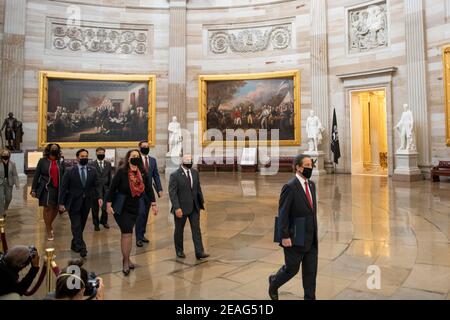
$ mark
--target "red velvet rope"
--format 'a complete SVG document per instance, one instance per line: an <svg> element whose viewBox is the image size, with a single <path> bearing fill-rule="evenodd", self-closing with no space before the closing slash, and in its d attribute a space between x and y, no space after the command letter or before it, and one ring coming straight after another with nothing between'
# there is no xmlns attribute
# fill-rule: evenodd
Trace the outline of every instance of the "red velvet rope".
<svg viewBox="0 0 450 320"><path fill-rule="evenodd" d="M52 270L56 277L58 277L60 273L60 271L59 267L55 264L56 265L52 267Z"/></svg>
<svg viewBox="0 0 450 320"><path fill-rule="evenodd" d="M8 251L8 247L6 239L6 237L5 233L1 233L1 239L4 253L6 253Z"/></svg>
<svg viewBox="0 0 450 320"><path fill-rule="evenodd" d="M35 294L42 284L45 278L46 274L46 269L44 264L44 267L41 268L41 272L39 276L39 278L36 284L33 288L32 290L28 291L23 295L27 296L30 296Z"/></svg>

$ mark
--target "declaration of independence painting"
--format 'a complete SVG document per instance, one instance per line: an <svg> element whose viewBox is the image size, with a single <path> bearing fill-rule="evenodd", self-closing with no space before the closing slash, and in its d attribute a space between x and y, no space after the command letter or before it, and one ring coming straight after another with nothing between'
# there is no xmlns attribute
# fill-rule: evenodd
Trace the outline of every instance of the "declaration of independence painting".
<svg viewBox="0 0 450 320"><path fill-rule="evenodd" d="M200 76L199 81L200 92L199 111L202 126L201 141L204 146L212 142L239 145L258 142L271 143L276 142L283 146L294 146L300 144L300 71L286 71L273 73L212 76L208 75ZM234 138L237 132L243 132L247 135L244 142ZM220 130L222 137L216 135ZM277 129L278 135L273 131ZM215 129L212 133L209 129Z"/></svg>
<svg viewBox="0 0 450 320"><path fill-rule="evenodd" d="M153 147L155 142L155 76L149 75L121 75L69 73L42 71L40 79L40 101L39 146L43 147L48 143L58 143L63 147L95 147L100 145L106 147L128 147L135 146L138 141L147 140Z"/></svg>

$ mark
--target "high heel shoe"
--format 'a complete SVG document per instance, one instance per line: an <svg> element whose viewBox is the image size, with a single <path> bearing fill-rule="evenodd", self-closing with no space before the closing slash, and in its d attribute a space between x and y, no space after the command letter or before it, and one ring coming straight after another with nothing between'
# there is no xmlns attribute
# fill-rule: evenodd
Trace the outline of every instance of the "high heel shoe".
<svg viewBox="0 0 450 320"><path fill-rule="evenodd" d="M50 234L50 236L47 236L47 240L49 241L53 241L54 239L54 234L53 229Z"/></svg>
<svg viewBox="0 0 450 320"><path fill-rule="evenodd" d="M129 263L126 267L124 262L123 260L123 269L122 271L125 276L128 276L130 272L130 267Z"/></svg>
<svg viewBox="0 0 450 320"><path fill-rule="evenodd" d="M130 270L134 270L135 268L135 263L134 265L131 261L129 264L129 268Z"/></svg>

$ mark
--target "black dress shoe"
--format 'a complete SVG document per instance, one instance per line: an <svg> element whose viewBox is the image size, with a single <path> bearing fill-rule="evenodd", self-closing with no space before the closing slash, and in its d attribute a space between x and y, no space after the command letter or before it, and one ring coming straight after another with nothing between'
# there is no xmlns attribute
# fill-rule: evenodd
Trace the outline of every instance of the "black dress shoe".
<svg viewBox="0 0 450 320"><path fill-rule="evenodd" d="M103 224L103 227L106 229L110 229L110 227L108 223L104 223L106 224Z"/></svg>
<svg viewBox="0 0 450 320"><path fill-rule="evenodd" d="M142 242L147 243L151 242L144 236L142 239Z"/></svg>
<svg viewBox="0 0 450 320"><path fill-rule="evenodd" d="M182 258L182 259L186 258L186 255L182 252L177 252L176 254L178 258Z"/></svg>
<svg viewBox="0 0 450 320"><path fill-rule="evenodd" d="M196 255L197 260L206 259L206 258L211 257L209 256L211 255L204 253L200 255Z"/></svg>
<svg viewBox="0 0 450 320"><path fill-rule="evenodd" d="M143 247L143 241L142 240L138 240L136 243L136 246L139 247Z"/></svg>
<svg viewBox="0 0 450 320"><path fill-rule="evenodd" d="M94 228L95 231L100 231L100 227L97 225L95 225Z"/></svg>
<svg viewBox="0 0 450 320"><path fill-rule="evenodd" d="M80 251L80 255L83 259L84 258L87 256L87 250L85 249L81 249Z"/></svg>
<svg viewBox="0 0 450 320"><path fill-rule="evenodd" d="M272 275L269 278L269 288L268 292L271 299L272 300L279 300L278 293L278 289L275 288L272 284L273 281L275 277L276 276Z"/></svg>

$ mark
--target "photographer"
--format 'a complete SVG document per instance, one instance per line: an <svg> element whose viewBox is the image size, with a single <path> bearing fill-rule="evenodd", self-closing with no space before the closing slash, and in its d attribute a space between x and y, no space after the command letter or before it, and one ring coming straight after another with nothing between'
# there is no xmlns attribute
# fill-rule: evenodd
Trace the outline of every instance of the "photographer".
<svg viewBox="0 0 450 320"><path fill-rule="evenodd" d="M3 256L0 257L0 296L12 293L16 293L20 295L24 295L32 283L39 270L39 263L40 259L36 248L21 245L14 247ZM31 267L26 276L19 282L19 273L31 263Z"/></svg>
<svg viewBox="0 0 450 320"><path fill-rule="evenodd" d="M68 267L62 270L56 281L56 290L53 298L56 300L104 300L104 289L103 280L95 275L94 273L89 273L86 269L82 268L83 260L79 260L69 261Z"/></svg>

